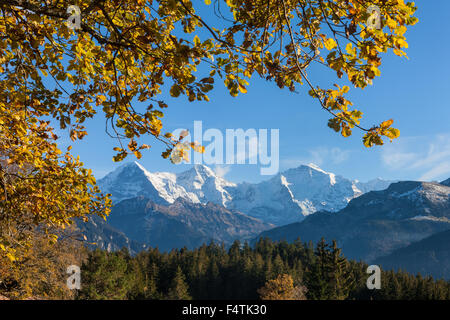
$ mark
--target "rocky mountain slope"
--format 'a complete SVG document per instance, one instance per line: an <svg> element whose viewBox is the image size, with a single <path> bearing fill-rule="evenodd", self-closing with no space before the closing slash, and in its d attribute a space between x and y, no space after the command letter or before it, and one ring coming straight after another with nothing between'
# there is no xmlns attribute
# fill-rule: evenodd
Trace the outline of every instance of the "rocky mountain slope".
<svg viewBox="0 0 450 320"><path fill-rule="evenodd" d="M435 183L407 181L390 184L388 189L381 191L373 191L351 200L347 207L335 213L323 211L309 216L301 222L279 227L263 232L260 236L278 240L285 239L292 242L299 237L304 241L318 241L323 237L328 240L336 239L347 257L364 260L369 262L381 256L387 255L398 249L450 228L450 187Z"/></svg>
<svg viewBox="0 0 450 320"><path fill-rule="evenodd" d="M193 248L212 241L228 244L237 239L243 240L251 238L261 232L274 226L235 211L229 210L219 205L209 202L205 204L191 202L182 198L177 199L174 203L167 205L158 204L144 197L123 200L114 206L107 222L113 227L120 230L130 239L166 251L171 249L184 247Z"/></svg>

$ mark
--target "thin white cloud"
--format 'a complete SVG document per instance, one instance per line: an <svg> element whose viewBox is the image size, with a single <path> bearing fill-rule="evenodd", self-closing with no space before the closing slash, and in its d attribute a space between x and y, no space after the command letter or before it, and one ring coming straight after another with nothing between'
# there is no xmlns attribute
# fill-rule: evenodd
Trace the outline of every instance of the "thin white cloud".
<svg viewBox="0 0 450 320"><path fill-rule="evenodd" d="M214 167L214 171L216 175L223 178L226 174L230 172L231 168L230 166L221 166L217 165Z"/></svg>
<svg viewBox="0 0 450 320"><path fill-rule="evenodd" d="M419 179L420 180L435 180L440 177L445 177L441 180L443 180L450 175L450 161L442 163L435 167L425 172Z"/></svg>
<svg viewBox="0 0 450 320"><path fill-rule="evenodd" d="M332 163L337 164L343 163L344 162L348 160L350 156L350 151L348 150L343 150L339 148L335 147L329 151L329 154L331 158Z"/></svg>
<svg viewBox="0 0 450 320"><path fill-rule="evenodd" d="M294 167L304 164L313 163L319 166L326 164L333 164L335 165L340 164L348 160L350 156L350 150L344 150L340 148L336 147L331 148L323 147L317 147L308 151L308 156L294 159L286 159L282 160L282 165L287 168Z"/></svg>
<svg viewBox="0 0 450 320"><path fill-rule="evenodd" d="M417 176L419 180L439 180L444 178L450 176L450 134L438 134L440 135L415 137L401 138L393 143L387 145L382 148L382 160L384 165L390 169L407 173L413 172Z"/></svg>

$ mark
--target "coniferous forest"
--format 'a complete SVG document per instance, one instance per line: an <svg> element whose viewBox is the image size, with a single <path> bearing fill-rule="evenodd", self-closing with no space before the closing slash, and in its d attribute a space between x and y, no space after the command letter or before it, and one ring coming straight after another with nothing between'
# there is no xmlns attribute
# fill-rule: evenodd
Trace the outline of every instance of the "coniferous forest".
<svg viewBox="0 0 450 320"><path fill-rule="evenodd" d="M164 252L156 248L149 248L136 254L130 254L126 248L116 251L88 248L77 241L66 238L61 240L55 245L50 245L42 238L32 246L29 254L20 263L20 268L11 269L0 263L0 298L18 299L29 298L35 299L106 300L124 299L137 300L196 300L201 299L236 300L241 299L292 300L450 300L450 282L412 274L401 271L381 270L381 289L368 290L366 281L371 275L367 273L368 263L345 259L335 242L304 243L299 239L291 244L285 241L277 242L262 238L253 245L236 241L229 247L212 242L193 250L181 249ZM67 266L72 264L81 266L81 290L70 290L66 284L68 279ZM0 262L7 258L1 255Z"/></svg>
<svg viewBox="0 0 450 320"><path fill-rule="evenodd" d="M415 276L404 272L382 271L381 280L381 289L369 290L365 284L369 276L366 272L368 265L362 262L350 261L343 257L335 242L328 244L323 241L314 246L310 243L306 245L299 240L291 244L284 242L273 242L267 239L260 239L253 247L237 241L229 248L213 243L194 250L180 249L165 253L153 248L132 256L125 250L110 252L97 249L90 252L81 269L82 279L82 287L75 298L80 299L251 299L302 300L306 299L321 300L327 299L340 300L369 300L450 299L450 283L442 280L437 281L430 277Z"/></svg>

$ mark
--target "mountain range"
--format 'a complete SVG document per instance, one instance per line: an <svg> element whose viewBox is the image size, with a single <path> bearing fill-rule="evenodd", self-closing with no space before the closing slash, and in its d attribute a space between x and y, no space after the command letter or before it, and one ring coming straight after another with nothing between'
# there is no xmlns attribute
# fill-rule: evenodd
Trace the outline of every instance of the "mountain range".
<svg viewBox="0 0 450 320"><path fill-rule="evenodd" d="M249 240L265 230L295 221L300 221L318 209L337 210L345 206L351 198L358 196L368 189L384 188L390 182L379 179L364 183L347 179L327 172L312 164L288 170L260 183L253 184L247 183L235 184L219 176L209 167L202 165L195 165L190 169L178 174L166 172L150 172L137 162L124 164L98 181L101 191L110 193L114 205L107 222L99 218L91 219L88 224L78 223L90 242L103 249L114 250L125 247L132 252L137 252L147 246L156 246L163 251L184 247L193 248L210 241L222 242L227 245L236 240Z"/></svg>
<svg viewBox="0 0 450 320"><path fill-rule="evenodd" d="M381 190L387 187L391 182L380 179L376 179L365 183L350 180L332 173L328 173L313 164L300 166L278 174L268 180L258 183L243 183L237 184L230 182L219 176L209 167L202 165L196 165L184 172L178 174L165 172L149 172L138 162L124 164L98 181L99 186L103 191L111 194L113 202L117 203L123 200L142 196L158 204L165 205L173 204L177 199L184 199L189 202L205 204L211 202L231 210L236 210L270 224L281 225L301 221L306 216L317 211L324 210L335 212L345 207L350 200L368 191L375 190Z"/></svg>
<svg viewBox="0 0 450 320"><path fill-rule="evenodd" d="M390 185L386 190L369 192L351 200L345 208L335 213L324 211L318 212L308 217L301 222L278 227L261 233L258 237L266 237L276 240L282 240L293 241L299 238L303 241L319 241L322 237L329 241L335 239L343 250L344 255L349 258L360 259L370 263L380 257L388 255L398 249L424 239L434 234L450 229L450 188L442 184L411 181L402 181Z"/></svg>
<svg viewBox="0 0 450 320"><path fill-rule="evenodd" d="M210 167L197 165L182 173L150 172L136 161L121 166L97 182L103 192L111 193L114 206L106 222L101 219L92 220L87 224L78 224L89 240L104 249L115 250L125 246L132 252L138 252L149 245L164 251L183 247L194 248L211 241L220 242L229 245L235 240L254 240L263 237L279 240L293 241L299 238L303 241L318 242L322 237L329 241L336 239L346 257L382 265L386 268L400 268L412 272L420 272L450 279L449 261L450 249L447 239L450 228L450 179L441 182L391 181L377 179L364 183L327 172L312 164L300 166L280 173L260 183L233 183L216 174Z"/></svg>

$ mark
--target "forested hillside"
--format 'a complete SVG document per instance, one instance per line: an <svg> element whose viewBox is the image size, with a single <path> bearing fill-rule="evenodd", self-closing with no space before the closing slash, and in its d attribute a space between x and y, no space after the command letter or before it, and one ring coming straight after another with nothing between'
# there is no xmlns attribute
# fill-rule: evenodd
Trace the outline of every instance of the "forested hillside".
<svg viewBox="0 0 450 320"><path fill-rule="evenodd" d="M450 283L441 280L437 282L430 277L425 278L401 272L383 271L381 277L381 290L368 290L366 286L367 274L367 264L348 260L341 255L341 250L334 244L328 244L322 241L314 248L312 244L305 244L300 241L290 244L286 242L273 242L267 239L258 241L254 247L236 242L227 250L224 246L213 244L206 245L194 250L181 249L163 253L156 249L150 249L132 257L124 250L114 253L98 250L89 253L89 257L82 267L82 289L76 298L81 299L257 299L271 290L286 297L286 290L292 293L291 299L299 299L298 292L306 291L306 299L450 299Z"/></svg>

